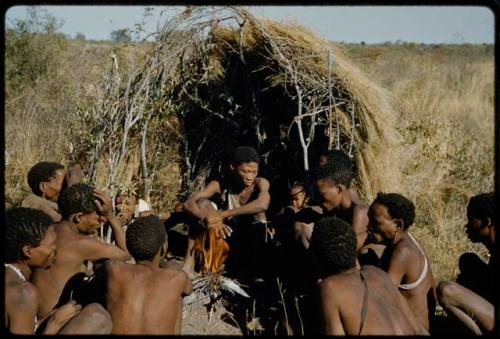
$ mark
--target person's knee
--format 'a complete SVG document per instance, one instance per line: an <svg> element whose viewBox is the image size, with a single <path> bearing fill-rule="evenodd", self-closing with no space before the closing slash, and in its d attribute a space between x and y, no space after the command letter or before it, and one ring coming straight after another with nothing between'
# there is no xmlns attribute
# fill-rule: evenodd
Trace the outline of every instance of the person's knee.
<svg viewBox="0 0 500 339"><path fill-rule="evenodd" d="M447 282L441 282L438 286L437 291L437 295L439 303L444 307L451 306L455 295L457 291L457 285L455 282L449 281L445 281Z"/></svg>
<svg viewBox="0 0 500 339"><path fill-rule="evenodd" d="M111 317L107 310L101 305L97 303L92 303L83 308L81 312L85 312L88 317L90 323L95 326L95 334L107 334L111 333L112 327L112 322Z"/></svg>
<svg viewBox="0 0 500 339"><path fill-rule="evenodd" d="M197 202L198 207L203 210L214 210L214 208L211 201L209 199L201 198L203 199L199 199Z"/></svg>

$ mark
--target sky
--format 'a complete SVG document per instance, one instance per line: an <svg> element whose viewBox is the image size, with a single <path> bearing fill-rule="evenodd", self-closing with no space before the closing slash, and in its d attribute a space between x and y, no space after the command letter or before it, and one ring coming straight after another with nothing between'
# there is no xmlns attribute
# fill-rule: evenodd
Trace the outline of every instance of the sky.
<svg viewBox="0 0 500 339"><path fill-rule="evenodd" d="M324 38L338 42L369 43L394 42L399 41L423 43L494 43L494 13L486 7L474 6L312 6L247 6L256 15L279 21L291 19L315 31ZM143 22L144 6L42 6L52 15L63 20L64 24L58 31L73 37L78 33L83 33L87 39L98 40L108 40L112 31L125 28L134 28L134 24ZM151 16L147 17L144 26L146 31L155 32L158 21L162 21L184 8L179 6L154 6ZM7 26L12 19L26 17L26 6L10 7L6 14Z"/></svg>

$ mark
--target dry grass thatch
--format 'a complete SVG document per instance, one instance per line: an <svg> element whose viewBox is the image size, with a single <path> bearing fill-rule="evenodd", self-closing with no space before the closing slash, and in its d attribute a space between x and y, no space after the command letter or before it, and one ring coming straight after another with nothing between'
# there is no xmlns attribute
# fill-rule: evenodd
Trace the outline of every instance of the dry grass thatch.
<svg viewBox="0 0 500 339"><path fill-rule="evenodd" d="M210 173L223 171L227 149L238 144L254 145L264 159L270 181L300 179L313 165L319 149L327 147L341 149L355 157L358 167L358 184L364 197L370 200L376 192L389 186L395 177L388 178L384 173L398 173L394 162L389 160L390 147L399 138L394 126L396 116L387 99L387 93L372 83L344 57L339 47L324 40L298 24L292 23L283 24L255 17L242 7L188 7L185 11L166 22L156 35L156 40L142 65L134 69L127 80L117 77L119 64L113 62L92 110L81 114L82 123L93 126L91 134L81 134L76 142L76 153L86 158L92 178L115 191L118 183L131 180L131 167L140 172L146 198L158 199L151 187L161 187L157 173L167 167L182 173L182 186L175 188L184 194L196 189ZM126 159L137 158L133 167Z"/></svg>

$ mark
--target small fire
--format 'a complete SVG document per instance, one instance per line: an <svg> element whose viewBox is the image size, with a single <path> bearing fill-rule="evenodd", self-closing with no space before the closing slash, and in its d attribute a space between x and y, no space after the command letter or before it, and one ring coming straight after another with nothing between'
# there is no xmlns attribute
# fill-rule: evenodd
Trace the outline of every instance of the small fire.
<svg viewBox="0 0 500 339"><path fill-rule="evenodd" d="M202 260L201 265L201 271L202 275L206 275L208 273L218 273L227 257L229 252L229 244L222 238L216 238L215 233L215 228L209 227L208 229L203 231L195 240L194 251L201 253Z"/></svg>

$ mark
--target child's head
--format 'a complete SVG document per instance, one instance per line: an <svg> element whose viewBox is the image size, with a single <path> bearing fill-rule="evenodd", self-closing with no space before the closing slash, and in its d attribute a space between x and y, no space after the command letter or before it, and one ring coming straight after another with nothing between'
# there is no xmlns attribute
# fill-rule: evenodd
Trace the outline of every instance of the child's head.
<svg viewBox="0 0 500 339"><path fill-rule="evenodd" d="M319 266L320 274L324 277L356 267L357 249L357 242L355 233L351 225L341 219L334 217L325 217L316 221L311 238L311 248Z"/></svg>
<svg viewBox="0 0 500 339"><path fill-rule="evenodd" d="M129 252L132 255L136 262L142 260L152 261L154 257L159 253L163 246L163 252L166 252L167 235L163 224L157 215L150 215L145 217L140 217L136 219L127 227L126 238L126 245Z"/></svg>
<svg viewBox="0 0 500 339"><path fill-rule="evenodd" d="M305 187L303 183L296 182L291 185L289 193L290 195L290 202L293 207L300 209L303 207L306 202L306 200L307 196Z"/></svg>
<svg viewBox="0 0 500 339"><path fill-rule="evenodd" d="M124 192L120 192L115 199L115 206L117 215L120 219L123 224L125 225L131 222L133 218L137 203L137 197L135 194L131 193L128 194Z"/></svg>
<svg viewBox="0 0 500 339"><path fill-rule="evenodd" d="M80 232L88 234L94 233L101 226L101 220L95 200L98 199L93 195L94 191L94 188L88 185L81 183L72 186L64 190L61 195L58 202L60 211L63 219L72 222L76 225Z"/></svg>

